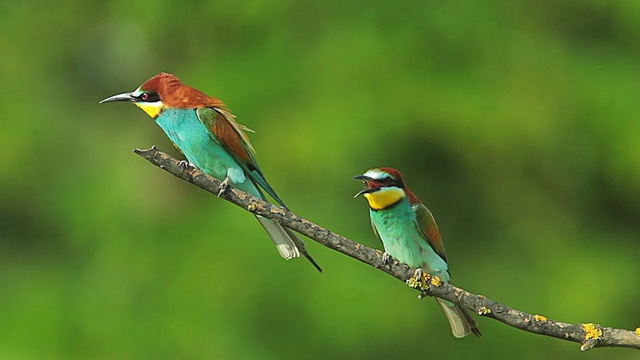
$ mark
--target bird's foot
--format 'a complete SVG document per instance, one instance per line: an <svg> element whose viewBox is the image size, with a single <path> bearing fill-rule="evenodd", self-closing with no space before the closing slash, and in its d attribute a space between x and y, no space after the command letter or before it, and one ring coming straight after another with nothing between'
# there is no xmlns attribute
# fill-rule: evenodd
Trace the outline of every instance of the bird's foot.
<svg viewBox="0 0 640 360"><path fill-rule="evenodd" d="M219 190L217 195L220 197L227 191L230 186L230 182L231 182L230 178L227 175L224 180L221 183L219 187Z"/></svg>
<svg viewBox="0 0 640 360"><path fill-rule="evenodd" d="M420 268L415 270L413 277L407 280L407 285L415 289L423 290L423 293L421 293L420 298L424 296L424 291L428 290L429 286L428 283L431 277L430 275L426 273Z"/></svg>
<svg viewBox="0 0 640 360"><path fill-rule="evenodd" d="M392 256L387 252L385 251L382 256L383 267L384 266L391 266L394 260Z"/></svg>
<svg viewBox="0 0 640 360"><path fill-rule="evenodd" d="M191 163L186 160L180 160L178 164L178 167L183 171L185 171L189 169L194 169L196 168L194 164Z"/></svg>

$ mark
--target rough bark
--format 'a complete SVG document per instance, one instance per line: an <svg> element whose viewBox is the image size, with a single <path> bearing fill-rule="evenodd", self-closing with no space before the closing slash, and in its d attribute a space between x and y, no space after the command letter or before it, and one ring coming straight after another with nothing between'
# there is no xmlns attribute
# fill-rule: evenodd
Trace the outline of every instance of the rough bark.
<svg viewBox="0 0 640 360"><path fill-rule="evenodd" d="M512 327L533 333L549 336L582 344L580 349L585 351L595 347L624 347L640 349L640 329L630 330L605 327L591 323L572 324L552 320L540 315L526 313L496 302L480 295L473 294L452 285L427 276L420 279L414 278L415 270L397 262L387 265L383 263L381 251L375 250L346 238L307 220L281 207L264 201L230 186L220 197L248 211L274 220L329 248L376 268L421 291L421 296L435 296L459 304L480 316L492 318ZM217 195L220 190L221 181L210 176L195 168L184 166L176 159L154 148L146 150L135 149L134 152L155 165L179 178Z"/></svg>

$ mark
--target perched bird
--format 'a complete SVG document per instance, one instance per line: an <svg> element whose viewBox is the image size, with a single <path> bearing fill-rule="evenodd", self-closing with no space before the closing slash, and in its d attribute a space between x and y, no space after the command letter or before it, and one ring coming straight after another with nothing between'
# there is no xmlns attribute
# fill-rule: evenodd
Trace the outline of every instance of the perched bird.
<svg viewBox="0 0 640 360"><path fill-rule="evenodd" d="M104 99L100 103L123 101L132 102L154 119L174 144L184 155L190 164L218 179L223 179L224 188L229 185L266 200L263 190L270 195L277 203L286 208L283 202L265 178L254 156L254 150L245 132L250 130L235 121L235 117L221 100L209 96L198 90L183 84L176 76L166 73L160 73L147 81L132 92L115 95ZM289 229L264 217L256 216L276 246L281 256L286 259L298 257L303 254L319 271L323 271L308 253L304 242Z"/></svg>
<svg viewBox="0 0 640 360"><path fill-rule="evenodd" d="M398 170L386 167L370 169L362 175L355 176L354 179L362 180L366 187L354 196L364 195L367 200L370 208L370 216L373 229L378 238L382 241L385 251L385 261L391 257L414 268L421 269L448 282L450 278L445 252L439 231L433 215L404 182L402 175ZM442 299L436 298L448 319L454 336L460 339L473 332L476 336L480 336L476 321L464 309L457 305Z"/></svg>

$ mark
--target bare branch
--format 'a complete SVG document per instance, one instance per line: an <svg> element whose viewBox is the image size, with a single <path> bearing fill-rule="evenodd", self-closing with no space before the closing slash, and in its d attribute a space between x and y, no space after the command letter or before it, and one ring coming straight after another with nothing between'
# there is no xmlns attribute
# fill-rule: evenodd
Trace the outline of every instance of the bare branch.
<svg viewBox="0 0 640 360"><path fill-rule="evenodd" d="M220 197L250 212L276 221L298 232L323 245L378 269L404 282L408 282L422 291L422 295L436 296L461 305L481 316L492 318L505 324L525 331L575 342L582 344L581 350L585 351L595 347L624 347L640 349L640 328L634 331L601 326L596 324L588 323L571 324L552 320L540 315L529 314L498 303L483 296L470 293L462 289L441 281L437 278L423 278L416 282L413 276L414 270L403 264L396 263L390 266L383 264L381 251L372 249L328 230L276 205L264 201L230 186ZM181 179L192 183L214 194L218 194L221 182L197 169L180 167L179 161L154 148L146 150L137 149L133 151L155 165Z"/></svg>

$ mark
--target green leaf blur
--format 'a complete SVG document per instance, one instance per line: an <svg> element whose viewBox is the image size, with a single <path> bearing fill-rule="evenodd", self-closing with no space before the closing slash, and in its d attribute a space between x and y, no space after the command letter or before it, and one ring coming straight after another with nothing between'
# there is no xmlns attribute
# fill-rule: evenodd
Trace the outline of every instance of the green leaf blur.
<svg viewBox="0 0 640 360"><path fill-rule="evenodd" d="M436 302L416 299L417 293L382 273L307 240L309 250L326 271L319 275L305 260L283 261L257 222L247 213L153 167L132 153L132 148L155 146L177 154L153 120L130 104L97 105L99 100L118 92L131 91L160 70L176 74L186 83L225 101L243 124L257 131L251 137L266 176L292 211L366 245L381 248L370 229L365 201L351 198L362 186L350 178L374 166L396 166L438 219L456 285L522 310L569 322L589 322L630 329L639 327L640 223L640 67L640 3L633 1L427 1L223 1L196 3L157 1L34 1L0 3L0 152L0 359L493 359L498 358L631 359L635 350L599 348L582 354L576 344L524 333L487 319L478 319L483 338L454 339Z"/></svg>

